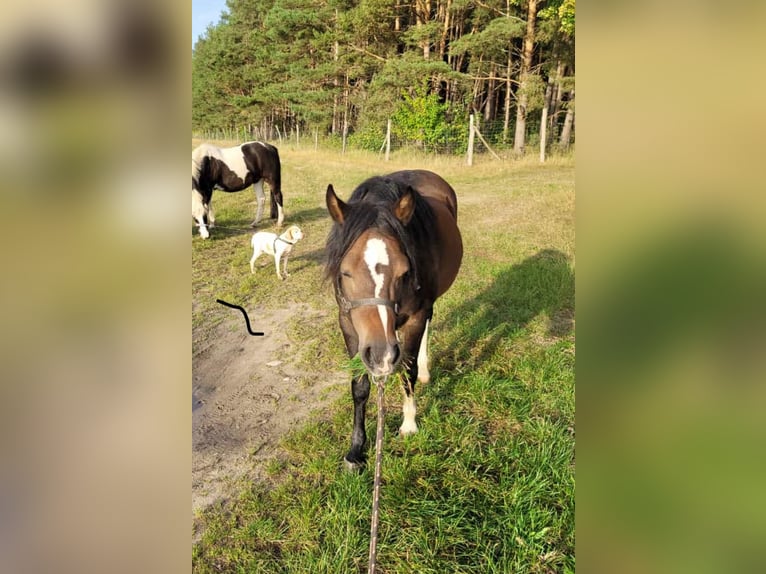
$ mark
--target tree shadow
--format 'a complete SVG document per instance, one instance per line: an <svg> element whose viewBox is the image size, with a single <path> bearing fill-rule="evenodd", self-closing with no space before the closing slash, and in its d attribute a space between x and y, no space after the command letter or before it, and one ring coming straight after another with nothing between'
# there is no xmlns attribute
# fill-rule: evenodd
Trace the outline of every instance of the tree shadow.
<svg viewBox="0 0 766 574"><path fill-rule="evenodd" d="M491 285L453 310L444 318L438 336L442 350L438 362L439 367L447 369L476 367L491 357L501 343L523 329L542 312L548 317L547 337L563 338L572 331L574 320L574 274L566 255L556 250L545 249L521 262L501 271Z"/></svg>

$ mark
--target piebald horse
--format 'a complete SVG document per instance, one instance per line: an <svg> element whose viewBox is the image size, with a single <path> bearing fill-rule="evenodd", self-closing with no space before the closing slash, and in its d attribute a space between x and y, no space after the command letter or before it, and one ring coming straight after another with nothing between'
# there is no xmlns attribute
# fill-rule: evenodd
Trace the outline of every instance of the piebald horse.
<svg viewBox="0 0 766 574"><path fill-rule="evenodd" d="M326 243L326 277L332 280L339 311L339 322L349 357L359 354L366 369L365 374L351 378L351 386L354 408L351 447L345 457L347 467L354 470L365 463L365 413L370 391L370 378L391 375L400 363L404 366L404 387L402 436L417 433L414 381L429 382L427 335L435 301L451 286L460 268L463 251L461 235L457 225L457 199L453 188L437 174L423 170L408 170L370 178L359 185L352 193L347 203L338 198L331 184L326 190L326 204L334 223Z"/></svg>
<svg viewBox="0 0 766 574"><path fill-rule="evenodd" d="M270 215L272 219L277 219L277 226L281 227L284 219L283 200L281 189L281 165L277 148L267 143L254 141L227 148L220 148L204 142L192 151L192 215L199 227L200 237L209 238L208 226L213 226L215 220L211 205L213 189L220 189L227 192L241 191L253 184L257 200L257 211L251 227L255 227L261 220L265 197L263 185L264 181L269 184L271 191L271 206Z"/></svg>

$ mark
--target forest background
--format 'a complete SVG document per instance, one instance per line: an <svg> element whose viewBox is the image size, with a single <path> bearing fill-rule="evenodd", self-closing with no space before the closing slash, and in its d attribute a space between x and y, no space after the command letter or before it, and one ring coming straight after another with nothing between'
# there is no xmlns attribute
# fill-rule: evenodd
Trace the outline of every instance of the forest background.
<svg viewBox="0 0 766 574"><path fill-rule="evenodd" d="M388 120L392 120L392 136L400 143L432 152L464 153L471 113L489 144L522 156L526 149L540 144L541 131L551 149L568 150L574 140L575 100L574 78L575 0L360 0L229 0L219 23L210 26L192 48L192 128L195 135L271 140L301 134L347 143L357 148L378 150L385 138Z"/></svg>

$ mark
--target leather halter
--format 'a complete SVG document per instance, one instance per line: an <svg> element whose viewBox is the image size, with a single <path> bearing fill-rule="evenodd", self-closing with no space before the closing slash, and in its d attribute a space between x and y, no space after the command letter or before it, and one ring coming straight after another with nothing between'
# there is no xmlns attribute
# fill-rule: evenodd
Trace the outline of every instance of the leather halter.
<svg viewBox="0 0 766 574"><path fill-rule="evenodd" d="M342 294L338 294L339 305L341 310L345 313L348 314L352 309L363 306L375 306L380 305L390 307L396 315L399 311L399 305L394 301L388 299L378 298L366 298L351 300L346 299Z"/></svg>

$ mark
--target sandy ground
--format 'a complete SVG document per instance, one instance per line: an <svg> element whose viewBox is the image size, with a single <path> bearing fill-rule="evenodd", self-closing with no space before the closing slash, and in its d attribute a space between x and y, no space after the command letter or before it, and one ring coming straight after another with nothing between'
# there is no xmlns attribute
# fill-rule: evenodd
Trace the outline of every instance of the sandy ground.
<svg viewBox="0 0 766 574"><path fill-rule="evenodd" d="M193 360L192 409L192 519L202 509L231 495L247 481L263 480L264 466L270 459L279 454L279 441L289 431L308 419L312 413L334 401L346 386L347 376L342 371L330 376L309 378L310 384L305 384L307 373L299 369L291 359L295 354L295 346L286 335L288 321L298 312L308 316L321 313L299 304L284 309L264 311L249 316L253 330L264 332L265 336L252 336L247 331L242 313L231 310L232 318L219 325L205 343L197 344Z"/></svg>

